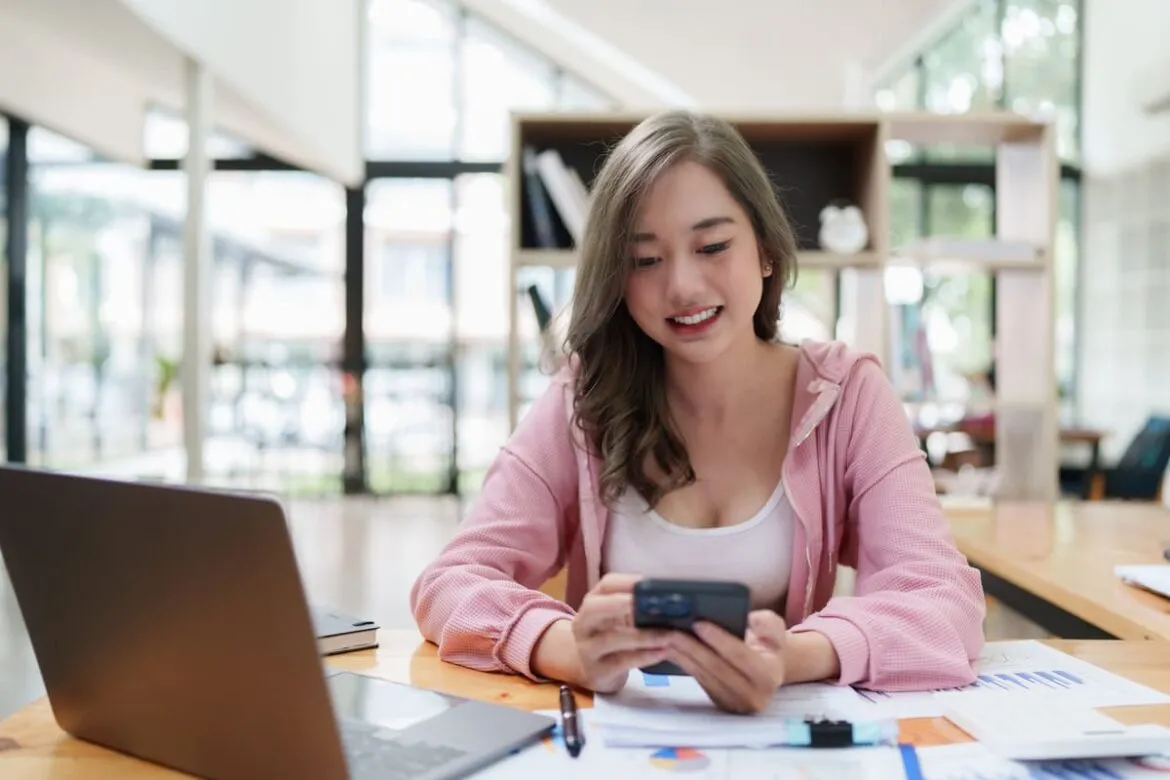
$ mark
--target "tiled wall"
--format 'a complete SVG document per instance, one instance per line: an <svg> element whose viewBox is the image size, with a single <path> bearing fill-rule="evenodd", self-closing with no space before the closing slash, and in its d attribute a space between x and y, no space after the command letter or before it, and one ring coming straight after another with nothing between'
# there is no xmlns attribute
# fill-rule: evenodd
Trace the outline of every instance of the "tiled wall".
<svg viewBox="0 0 1170 780"><path fill-rule="evenodd" d="M1081 360L1078 407L1082 422L1111 432L1101 449L1108 458L1115 458L1151 412L1170 413L1170 155L1119 174L1084 178L1084 248L1081 272Z"/></svg>

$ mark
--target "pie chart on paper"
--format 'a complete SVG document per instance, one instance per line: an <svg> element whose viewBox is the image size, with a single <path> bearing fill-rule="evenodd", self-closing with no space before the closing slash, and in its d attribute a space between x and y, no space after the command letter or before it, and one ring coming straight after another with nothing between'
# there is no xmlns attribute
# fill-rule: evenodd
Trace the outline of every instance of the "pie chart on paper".
<svg viewBox="0 0 1170 780"><path fill-rule="evenodd" d="M690 748L663 748L653 753L649 760L652 766L662 770L682 773L704 771L710 766L710 759L700 751Z"/></svg>

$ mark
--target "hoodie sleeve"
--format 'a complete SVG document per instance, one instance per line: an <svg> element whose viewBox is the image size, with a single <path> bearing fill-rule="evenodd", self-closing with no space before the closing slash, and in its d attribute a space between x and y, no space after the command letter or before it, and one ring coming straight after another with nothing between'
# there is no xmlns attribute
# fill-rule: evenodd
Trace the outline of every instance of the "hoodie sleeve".
<svg viewBox="0 0 1170 780"><path fill-rule="evenodd" d="M437 645L441 659L477 670L517 673L536 680L528 662L535 644L554 621L574 616L570 606L537 590L563 567L577 527L577 471L574 444L570 438L565 384L555 377L547 391L538 399L489 468L478 497L451 540L415 581L410 594L411 609L423 636Z"/></svg>
<svg viewBox="0 0 1170 780"><path fill-rule="evenodd" d="M844 441L846 455L842 476L846 502L845 535L839 561L858 569L854 595L831 598L824 608L792 630L825 633L837 651L841 662L840 684L886 690L917 690L953 687L973 682L975 662L983 645L983 623L986 607L980 576L959 552L939 502L927 464L899 399L876 361L862 360L843 391L839 436Z"/></svg>

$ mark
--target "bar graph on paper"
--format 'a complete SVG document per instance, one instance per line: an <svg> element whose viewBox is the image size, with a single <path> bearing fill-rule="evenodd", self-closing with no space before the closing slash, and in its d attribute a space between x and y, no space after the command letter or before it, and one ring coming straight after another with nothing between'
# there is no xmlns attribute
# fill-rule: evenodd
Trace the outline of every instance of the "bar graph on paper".
<svg viewBox="0 0 1170 780"><path fill-rule="evenodd" d="M919 753L924 780L1139 780L1144 777L1153 780L1170 777L1170 756L1097 760L1087 759L1052 761L1018 762L1000 758L978 743L921 749Z"/></svg>
<svg viewBox="0 0 1170 780"><path fill-rule="evenodd" d="M1003 672L991 674L980 674L970 688L1010 692L1045 690L1067 690L1085 685L1085 680L1075 674L1060 669L1012 672Z"/></svg>
<svg viewBox="0 0 1170 780"><path fill-rule="evenodd" d="M978 660L976 679L971 685L939 691L905 691L889 692L858 689L860 708L857 717L886 718L936 717L942 714L935 693L969 692L984 695L1023 695L1059 699L1070 706L1104 707L1170 703L1170 695L1136 683L1043 644L1028 640L989 643Z"/></svg>

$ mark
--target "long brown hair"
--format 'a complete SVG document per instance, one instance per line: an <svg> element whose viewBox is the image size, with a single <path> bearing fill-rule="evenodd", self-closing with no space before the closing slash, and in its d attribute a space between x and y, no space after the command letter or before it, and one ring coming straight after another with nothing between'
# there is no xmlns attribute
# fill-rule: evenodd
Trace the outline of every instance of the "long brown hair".
<svg viewBox="0 0 1170 780"><path fill-rule="evenodd" d="M770 180L754 152L733 125L717 117L673 109L651 116L640 123L611 149L592 187L591 206L581 243L566 348L577 362L574 417L605 465L599 480L603 502L609 503L630 485L654 507L662 496L696 479L685 445L670 416L666 395L664 360L661 347L641 330L625 307L624 292L630 265L629 250L636 218L644 196L662 173L682 161L696 161L714 171L749 217L762 255L761 262L772 264L772 274L763 277L763 292L752 322L758 339L771 341L777 337L781 294L796 271L796 238Z"/></svg>

